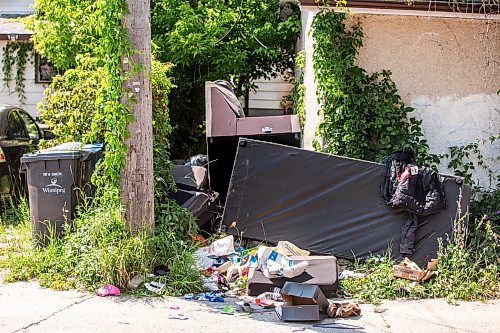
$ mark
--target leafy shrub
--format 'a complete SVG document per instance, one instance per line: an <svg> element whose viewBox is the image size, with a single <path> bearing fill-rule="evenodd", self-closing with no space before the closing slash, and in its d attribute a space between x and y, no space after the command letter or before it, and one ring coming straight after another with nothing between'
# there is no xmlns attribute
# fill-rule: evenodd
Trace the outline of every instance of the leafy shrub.
<svg viewBox="0 0 500 333"><path fill-rule="evenodd" d="M38 105L39 115L54 133L56 138L47 143L54 144L71 141L78 141L86 143L91 142L91 126L97 110L96 101L99 95L99 89L102 89L102 80L105 78L106 74L103 68L97 66L95 59L87 58L80 58L79 64L76 68L67 70L63 75L58 75L54 77L49 89L45 90L45 96ZM102 140L102 133L99 138Z"/></svg>
<svg viewBox="0 0 500 333"><path fill-rule="evenodd" d="M347 13L324 10L316 15L312 25L314 38L313 65L317 82L317 94L324 120L318 125L317 132L318 140L314 142L315 149L330 153L368 160L377 161L397 149L410 146L415 150L418 156L427 156L428 146L420 127L421 121L407 115L414 109L405 105L397 92L397 88L391 77L391 72L387 70L370 74L355 64L359 48L363 46L363 31L359 22L353 24L351 28L347 28L345 21L349 17Z"/></svg>
<svg viewBox="0 0 500 333"><path fill-rule="evenodd" d="M98 105L101 101L99 91L103 89L106 78L106 73L95 58L80 57L76 68L67 70L63 75L55 76L51 85L45 92L45 96L38 105L38 110L41 118L53 131L56 136L55 140L51 140L50 144L72 141L80 141L84 143L89 143L97 141L103 142L105 130L104 123L99 122ZM172 64L165 64L154 60L152 64L152 71L150 75L152 83L153 93L154 141L168 148L168 137L172 130L169 119L168 100L168 95L173 86L168 75L172 68ZM96 132L95 127L99 128Z"/></svg>

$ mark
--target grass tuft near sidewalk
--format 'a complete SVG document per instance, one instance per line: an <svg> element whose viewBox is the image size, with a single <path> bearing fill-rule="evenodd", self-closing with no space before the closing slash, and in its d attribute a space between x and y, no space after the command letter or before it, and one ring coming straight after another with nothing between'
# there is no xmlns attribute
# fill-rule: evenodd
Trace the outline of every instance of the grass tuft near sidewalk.
<svg viewBox="0 0 500 333"><path fill-rule="evenodd" d="M188 291L198 290L200 286L199 272L195 268L192 253L196 245L191 243L189 236L197 228L191 214L170 201L162 204L164 213L157 217L155 234L152 238L144 234L131 235L121 217L119 204L112 200L107 200L98 205L82 209L72 225L66 225L66 234L60 239L53 237L44 249L33 248L28 206L25 200L2 215L0 226L0 267L7 269L4 282L23 281L36 278L42 286L57 289L70 289L74 288L92 291L106 283L112 284L121 288L125 287L130 278L137 274L145 275L156 265L167 264L171 273L161 280L166 284L165 294L178 295Z"/></svg>

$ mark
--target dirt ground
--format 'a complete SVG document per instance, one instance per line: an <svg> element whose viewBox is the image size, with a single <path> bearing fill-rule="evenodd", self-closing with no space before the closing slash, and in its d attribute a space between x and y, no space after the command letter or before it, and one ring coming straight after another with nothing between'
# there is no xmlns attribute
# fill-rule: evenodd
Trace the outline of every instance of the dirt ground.
<svg viewBox="0 0 500 333"><path fill-rule="evenodd" d="M376 307L368 304L361 304L362 316L350 319L326 319L320 322L284 323L279 320L274 310L246 315L239 313L232 315L221 314L221 308L226 304L234 304L237 298L227 298L224 303L212 303L186 300L173 297L138 297L124 296L103 298L90 294L73 291L54 291L42 288L35 282L23 282L8 284L2 283L0 277L0 332L154 332L229 332L233 333L268 332L451 332L500 332L498 324L500 320L500 301L492 301L487 303L467 302L451 305L440 299L411 301L407 300L387 301ZM181 315L188 319L169 319Z"/></svg>

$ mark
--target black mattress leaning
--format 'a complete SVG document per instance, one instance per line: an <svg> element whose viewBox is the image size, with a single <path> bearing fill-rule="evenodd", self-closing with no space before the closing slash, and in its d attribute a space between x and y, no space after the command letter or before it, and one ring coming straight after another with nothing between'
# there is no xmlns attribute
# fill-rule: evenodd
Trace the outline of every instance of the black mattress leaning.
<svg viewBox="0 0 500 333"><path fill-rule="evenodd" d="M275 242L286 240L314 253L346 258L361 258L385 253L388 249L395 259L401 259L399 252L399 241L401 228L407 216L403 209L389 207L379 194L383 168L382 164L337 156L276 144L247 139L240 139L225 206L222 223L228 226L228 232L235 235L242 233L245 238ZM449 207L432 216L420 217L416 237L416 251L410 258L421 266L437 255L439 237L446 245L452 231L459 201L463 213L467 209L471 189L462 183L460 178L445 175L441 175ZM236 221L236 228L230 227Z"/></svg>

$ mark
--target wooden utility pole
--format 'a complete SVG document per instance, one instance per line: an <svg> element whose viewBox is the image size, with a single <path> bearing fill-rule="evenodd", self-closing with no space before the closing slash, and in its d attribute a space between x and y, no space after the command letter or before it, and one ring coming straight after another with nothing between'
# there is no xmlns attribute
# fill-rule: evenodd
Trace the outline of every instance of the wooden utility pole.
<svg viewBox="0 0 500 333"><path fill-rule="evenodd" d="M150 234L154 233L154 206L153 173L153 143L152 120L152 89L149 75L151 68L151 36L150 13L150 0L127 0L129 12L125 17L124 24L128 32L132 49L136 51L129 59L125 58L122 61L122 67L125 73L130 73L133 64L139 64L143 67L124 82L124 87L129 93L125 101L134 117L128 128L130 136L126 141L128 148L125 166L121 174L121 198L125 211L125 218L130 228L134 233L140 230L144 230Z"/></svg>

